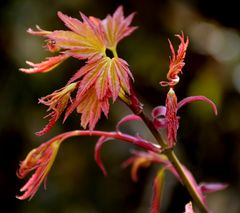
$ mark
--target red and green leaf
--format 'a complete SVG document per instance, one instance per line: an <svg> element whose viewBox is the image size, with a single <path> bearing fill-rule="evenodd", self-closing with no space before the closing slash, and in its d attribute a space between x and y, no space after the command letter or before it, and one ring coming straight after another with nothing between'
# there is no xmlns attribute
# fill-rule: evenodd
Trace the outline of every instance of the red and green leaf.
<svg viewBox="0 0 240 213"><path fill-rule="evenodd" d="M112 58L107 57L105 51L108 47L112 52L117 50L111 48L115 47L118 42L135 30L135 27L130 27L134 14L130 14L126 19L123 14L123 8L119 7L113 15L101 20L94 17L88 17L80 13L82 21L68 16L58 11L58 15L69 30L62 30L48 31L42 30L38 25L36 31L29 29L29 33L47 38L47 47L50 52L57 52L61 50L61 55L49 58L45 61L38 64L27 62L33 68L21 68L20 70L27 73L48 72L54 68L70 56L81 60L87 59L85 66L78 70L68 82L67 85L79 81L77 93L75 98L67 109L65 113L64 121L76 109L81 114L81 124L85 129L88 124L90 130L94 128L103 110L106 117L109 110L109 98L112 98L113 102L117 99L121 88L128 94L130 94L130 78L133 78L128 66L127 62L122 59L118 58L116 51ZM64 103L59 101L54 110L49 115L51 118L48 125L44 129L37 134L41 135L49 131L66 107L68 102Z"/></svg>

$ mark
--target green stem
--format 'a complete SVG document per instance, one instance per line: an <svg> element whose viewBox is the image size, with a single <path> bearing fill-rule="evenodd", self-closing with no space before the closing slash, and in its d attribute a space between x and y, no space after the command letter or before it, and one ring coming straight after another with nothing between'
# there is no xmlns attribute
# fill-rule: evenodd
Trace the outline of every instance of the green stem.
<svg viewBox="0 0 240 213"><path fill-rule="evenodd" d="M142 110L141 113L138 114L142 119L153 135L162 148L167 150L164 153L175 168L179 175L184 185L187 189L198 207L203 213L208 213L208 211L200 198L195 190L193 185L191 181L189 179L183 168L182 164L180 162L172 149L166 149L167 147L167 145L163 140L160 134L154 126L150 119L147 117L146 116Z"/></svg>
<svg viewBox="0 0 240 213"><path fill-rule="evenodd" d="M142 105L136 96L133 89L131 88L132 89L131 94L129 97L131 104L127 104L133 112L135 114L142 118L143 121L151 132L152 134L155 138L164 151L164 153L175 168L182 181L184 185L187 189L192 197L194 201L202 213L208 213L208 211L205 205L195 189L194 190L195 187L184 170L184 169L181 163L178 159L173 150L174 149L168 149L168 145L167 144L163 139L159 132L154 126L151 120L147 117L143 111Z"/></svg>
<svg viewBox="0 0 240 213"><path fill-rule="evenodd" d="M201 212L203 213L207 213L209 212L208 210L198 195L192 183L189 179L187 175L186 175L181 163L180 162L175 154L173 150L168 150L170 151L166 151L166 153L165 153L168 158L174 166L178 173L181 178L182 181L185 187L186 187L194 201L198 207Z"/></svg>

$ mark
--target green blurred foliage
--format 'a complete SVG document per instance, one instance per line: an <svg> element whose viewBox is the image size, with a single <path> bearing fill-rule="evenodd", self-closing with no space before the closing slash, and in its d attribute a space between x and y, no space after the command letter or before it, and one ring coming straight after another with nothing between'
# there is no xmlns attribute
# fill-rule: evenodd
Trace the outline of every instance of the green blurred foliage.
<svg viewBox="0 0 240 213"><path fill-rule="evenodd" d="M135 78L135 88L149 115L153 106L164 105L166 89L160 87L159 82L164 79L168 68L170 52L167 39L171 39L175 47L179 42L173 35L182 31L190 37L190 45L187 54L186 63L181 80L176 90L179 100L190 95L205 95L210 98L217 104L219 111L218 117L214 117L210 107L202 103L196 103L179 111L181 125L179 131L177 150L179 157L190 169L199 181L221 181L230 183L229 189L209 196L209 204L214 212L223 213L227 212L236 213L240 211L240 85L240 27L237 16L237 8L233 1L224 2L224 11L220 10L221 2L217 5L208 1L183 1L164 0L156 1L131 0L127 1L93 0L54 0L50 1L24 0L11 0L1 3L0 14L1 33L0 38L1 75L0 82L1 87L0 96L1 103L0 118L0 128L1 158L0 162L1 212L32 213L52 212L71 213L108 213L129 212L141 213L147 211L151 197L151 187L156 168L147 169L140 171L140 179L138 183L133 183L130 178L129 168L121 169L121 163L129 157L133 146L119 142L112 142L106 145L102 152L103 160L109 172L108 177L104 177L94 161L93 152L96 138L74 138L63 144L48 178L47 192L42 187L31 202L15 200L15 196L24 182L17 180L15 173L19 161L24 158L28 151L57 134L65 131L79 128L79 115L72 114L63 126L60 120L50 133L40 138L34 135L48 121L43 119L46 108L37 104L37 99L63 86L71 76L83 64L75 60L70 60L48 74L28 75L19 72L18 67L25 67L25 60L39 62L51 54L42 49L43 39L26 34L26 30L38 24L44 29L66 29L56 15L57 10L79 19L78 11L101 18L112 12L120 5L124 6L126 14L137 11L133 25L140 26L138 30L119 44L119 55L128 61ZM188 202L189 197L186 191L170 174L165 187L163 212L183 212L182 206ZM96 128L112 131L117 121L130 112L123 104L117 103L112 106L109 119L102 118ZM141 133L145 138L153 138L142 124L133 122L122 129L131 134Z"/></svg>

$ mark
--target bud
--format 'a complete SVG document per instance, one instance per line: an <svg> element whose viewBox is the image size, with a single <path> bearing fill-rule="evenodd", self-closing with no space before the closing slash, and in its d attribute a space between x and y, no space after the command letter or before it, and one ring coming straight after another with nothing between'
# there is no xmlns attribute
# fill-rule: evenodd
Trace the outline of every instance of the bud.
<svg viewBox="0 0 240 213"><path fill-rule="evenodd" d="M167 133L168 143L169 147L173 147L175 144L177 140L177 132L179 125L179 119L177 116L177 98L173 89L171 87L167 95L166 102L166 119Z"/></svg>

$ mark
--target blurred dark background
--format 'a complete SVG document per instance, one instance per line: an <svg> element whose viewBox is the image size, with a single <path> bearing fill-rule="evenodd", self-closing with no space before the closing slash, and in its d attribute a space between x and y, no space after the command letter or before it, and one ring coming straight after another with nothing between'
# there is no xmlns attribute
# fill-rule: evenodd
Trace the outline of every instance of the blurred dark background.
<svg viewBox="0 0 240 213"><path fill-rule="evenodd" d="M149 1L140 0L116 1L106 0L41 0L7 0L0 4L0 24L1 28L0 41L1 74L0 83L0 184L1 192L0 196L1 212L26 213L49 213L53 212L66 213L143 213L147 212L150 203L153 178L157 167L141 170L139 183L132 183L130 176L130 169L121 169L121 163L129 157L133 146L117 141L105 145L102 153L103 159L109 173L108 177L104 177L94 161L93 153L96 138L73 138L63 144L48 178L47 191L41 188L30 202L17 200L15 196L24 182L17 179L15 174L19 161L23 159L30 150L59 133L65 131L79 128L79 115L73 114L63 126L60 120L50 133L40 138L34 135L48 121L41 118L46 114L45 107L37 104L38 99L65 85L70 76L78 69L81 63L75 60L69 60L49 74L27 75L18 71L18 67L26 67L25 60L39 62L50 54L42 48L43 39L27 34L25 30L38 24L45 30L66 29L56 15L57 10L79 18L78 11L101 18L114 11L119 5L123 5L127 15L134 11L138 12L132 24L140 27L137 31L118 45L119 55L128 62L135 77L135 88L149 115L153 107L164 103L167 89L160 87L159 82L164 79L168 69L170 50L166 39L170 38L176 47L179 41L173 35L182 31L191 38L184 71L176 91L179 100L190 95L206 95L218 105L219 115L215 117L209 106L203 103L195 103L180 110L181 124L178 137L177 153L182 162L186 164L200 182L227 182L231 185L227 190L209 195L206 199L214 213L240 213L240 82L240 25L237 1L216 1L196 0L192 1L156 0ZM190 200L187 192L171 175L167 175L162 205L162 212L176 213L183 212L183 205ZM130 112L122 103L116 103L111 108L109 121L103 117L96 129L113 130L117 120ZM139 133L150 140L151 136L141 123L133 122L122 129L131 134Z"/></svg>

